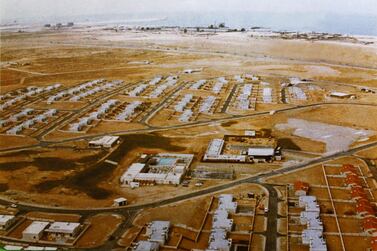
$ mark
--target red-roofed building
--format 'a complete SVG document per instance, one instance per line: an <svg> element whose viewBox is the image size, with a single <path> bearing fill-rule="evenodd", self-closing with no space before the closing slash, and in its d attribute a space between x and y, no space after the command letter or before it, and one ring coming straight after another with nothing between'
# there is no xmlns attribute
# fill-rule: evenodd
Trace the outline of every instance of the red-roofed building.
<svg viewBox="0 0 377 251"><path fill-rule="evenodd" d="M296 181L294 184L295 196L302 196L307 195L307 194L309 190L309 184L305 182L300 181Z"/></svg>
<svg viewBox="0 0 377 251"><path fill-rule="evenodd" d="M362 205L357 204L356 206L356 210L358 215L364 217L368 215L372 215L372 216L374 215L374 211L372 207L370 206L363 205L361 204Z"/></svg>
<svg viewBox="0 0 377 251"><path fill-rule="evenodd" d="M352 173L357 174L357 170L353 165L347 164L345 164L341 167L340 172L343 174Z"/></svg>
<svg viewBox="0 0 377 251"><path fill-rule="evenodd" d="M368 197L364 189L360 187L352 187L351 190L351 195L352 199L357 200L362 199L360 198L367 199L368 199Z"/></svg>
<svg viewBox="0 0 377 251"><path fill-rule="evenodd" d="M347 174L347 176L345 182L348 187L353 187L355 186L362 187L362 182L360 178L356 175L351 175Z"/></svg>
<svg viewBox="0 0 377 251"><path fill-rule="evenodd" d="M365 217L363 220L363 230L368 233L372 234L373 232L377 231L377 218L373 216L369 217Z"/></svg>
<svg viewBox="0 0 377 251"><path fill-rule="evenodd" d="M377 237L375 236L371 238L371 251L377 251Z"/></svg>

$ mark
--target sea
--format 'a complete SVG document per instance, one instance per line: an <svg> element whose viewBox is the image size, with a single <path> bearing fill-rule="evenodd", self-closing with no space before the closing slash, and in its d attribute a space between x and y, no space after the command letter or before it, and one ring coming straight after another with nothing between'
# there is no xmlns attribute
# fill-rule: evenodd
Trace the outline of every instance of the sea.
<svg viewBox="0 0 377 251"><path fill-rule="evenodd" d="M8 20L1 20L1 24L4 25L17 23L22 25L29 24L40 24L49 23L53 24L59 22L63 23L70 22L81 24L140 26L169 26L192 27L206 27L212 24L217 26L221 23L225 23L226 27L238 29L256 27L268 28L275 31L321 32L357 35L366 35L377 36L377 12L375 15L343 14L312 12L293 12L287 13L265 12L241 11L218 12L202 11L194 12L161 12L110 14L87 15L58 17L57 16L45 17L38 17L26 19Z"/></svg>

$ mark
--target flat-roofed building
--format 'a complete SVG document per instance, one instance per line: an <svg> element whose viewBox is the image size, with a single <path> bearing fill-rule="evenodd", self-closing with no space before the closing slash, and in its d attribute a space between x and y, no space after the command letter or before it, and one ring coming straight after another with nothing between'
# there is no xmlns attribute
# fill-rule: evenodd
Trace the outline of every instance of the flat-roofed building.
<svg viewBox="0 0 377 251"><path fill-rule="evenodd" d="M146 232L146 236L148 236L148 241L155 242L159 243L160 245L164 245L168 238L168 237L170 226L171 225L169 221L151 221L147 226Z"/></svg>
<svg viewBox="0 0 377 251"><path fill-rule="evenodd" d="M43 232L50 223L49 222L39 221L33 221L22 233L22 239L33 242L37 241L42 237L43 233Z"/></svg>
<svg viewBox="0 0 377 251"><path fill-rule="evenodd" d="M90 141L89 144L90 147L99 147L110 148L115 145L115 144L119 142L119 136L104 136L100 138L95 140Z"/></svg>
<svg viewBox="0 0 377 251"><path fill-rule="evenodd" d="M13 215L0 215L0 230L7 230L10 226L14 224L16 220L16 217Z"/></svg>
<svg viewBox="0 0 377 251"><path fill-rule="evenodd" d="M44 230L47 234L49 239L56 240L64 241L65 240L71 239L77 236L81 228L80 223L74 222L52 222L48 228Z"/></svg>
<svg viewBox="0 0 377 251"><path fill-rule="evenodd" d="M135 251L158 251L159 249L159 243L150 241L139 241L135 246L133 249Z"/></svg>

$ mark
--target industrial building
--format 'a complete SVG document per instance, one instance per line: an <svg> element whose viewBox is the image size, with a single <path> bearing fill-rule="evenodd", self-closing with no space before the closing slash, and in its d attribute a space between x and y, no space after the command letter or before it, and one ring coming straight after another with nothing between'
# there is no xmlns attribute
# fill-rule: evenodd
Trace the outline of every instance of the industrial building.
<svg viewBox="0 0 377 251"><path fill-rule="evenodd" d="M74 239L78 234L81 228L81 227L80 223L74 222L54 222L49 225L47 229L43 231L47 233L47 237L49 240L60 241L66 241L72 239Z"/></svg>
<svg viewBox="0 0 377 251"><path fill-rule="evenodd" d="M355 98L357 97L353 94L341 92L333 91L334 92L330 92L329 96L335 98L345 99L346 98Z"/></svg>
<svg viewBox="0 0 377 251"><path fill-rule="evenodd" d="M114 146L114 145L119 143L119 136L103 136L103 137L93 140L89 141L89 145L90 147L94 147L101 148L101 147L106 148L110 148Z"/></svg>
<svg viewBox="0 0 377 251"><path fill-rule="evenodd" d="M6 230L15 223L16 219L17 218L13 215L5 215L1 214L0 217L0 230Z"/></svg>
<svg viewBox="0 0 377 251"><path fill-rule="evenodd" d="M149 155L143 154L137 163L133 163L123 174L120 179L121 184L125 186L130 186L132 182L136 182L140 184L180 184L184 176L192 161L194 156L191 154L183 154L163 153L153 155Z"/></svg>
<svg viewBox="0 0 377 251"><path fill-rule="evenodd" d="M47 228L50 223L49 222L41 221L33 221L22 233L22 239L32 242L38 241L42 236L43 235L43 231Z"/></svg>
<svg viewBox="0 0 377 251"><path fill-rule="evenodd" d="M253 145L252 139L256 137L250 136L227 135L222 139L215 139L211 140L203 157L203 161L232 162L239 162L243 163L250 162L270 162L274 160L281 160L281 149L274 144L258 145ZM251 143L242 143L234 142L226 143L226 139L230 137L243 141L243 139L249 139ZM224 147L227 143L228 147Z"/></svg>

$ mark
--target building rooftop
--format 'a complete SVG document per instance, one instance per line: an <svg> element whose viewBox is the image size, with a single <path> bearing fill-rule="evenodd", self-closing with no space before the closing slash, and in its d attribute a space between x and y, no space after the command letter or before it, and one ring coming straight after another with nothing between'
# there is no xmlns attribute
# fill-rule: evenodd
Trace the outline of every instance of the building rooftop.
<svg viewBox="0 0 377 251"><path fill-rule="evenodd" d="M10 220L14 219L16 217L13 215L0 215L0 225L4 225Z"/></svg>
<svg viewBox="0 0 377 251"><path fill-rule="evenodd" d="M44 230L50 223L49 222L39 221L33 221L23 232L23 234L38 234Z"/></svg>
<svg viewBox="0 0 377 251"><path fill-rule="evenodd" d="M248 155L251 156L273 156L275 151L274 152L274 148L260 148L254 147L256 148L249 148L248 151Z"/></svg>
<svg viewBox="0 0 377 251"><path fill-rule="evenodd" d="M65 233L70 234L75 232L76 230L80 225L80 223L72 222L54 222L44 231L48 232L61 233Z"/></svg>

